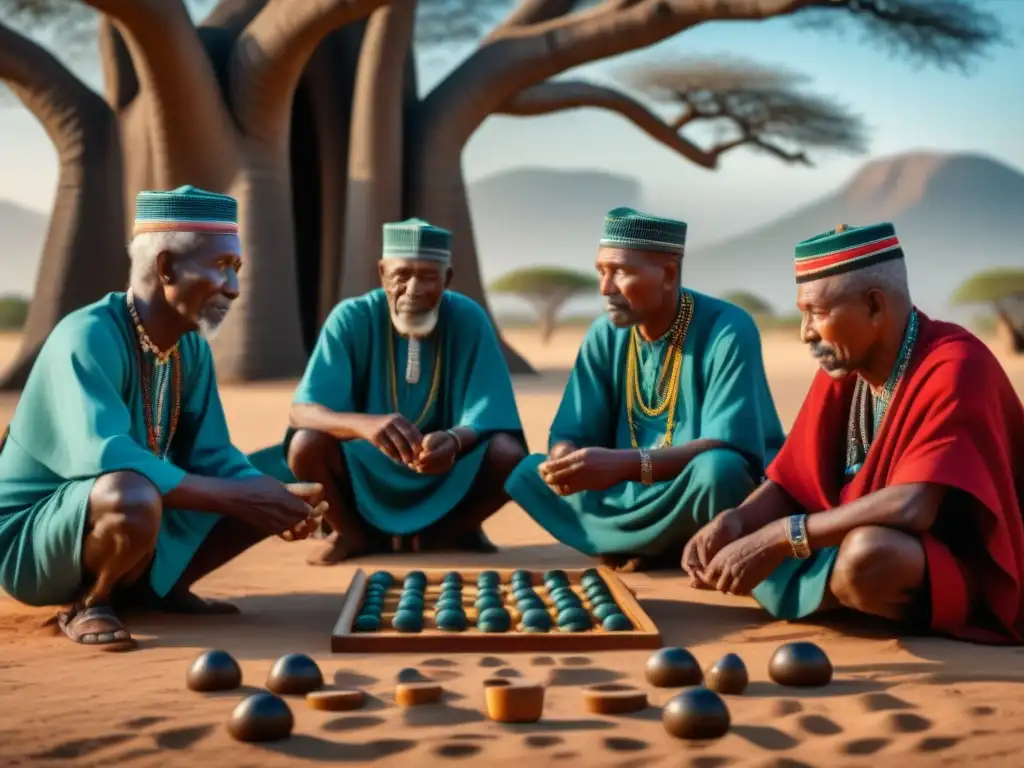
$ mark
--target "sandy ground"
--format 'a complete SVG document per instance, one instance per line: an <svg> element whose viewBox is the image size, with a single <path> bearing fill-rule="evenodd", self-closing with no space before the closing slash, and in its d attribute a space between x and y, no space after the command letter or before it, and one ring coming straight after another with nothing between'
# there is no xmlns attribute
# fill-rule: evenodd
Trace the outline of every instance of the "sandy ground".
<svg viewBox="0 0 1024 768"><path fill-rule="evenodd" d="M684 743L667 736L660 723L660 708L676 691L649 688L642 677L647 651L581 654L540 658L540 654L464 655L331 655L328 638L355 567L583 567L588 561L556 544L511 504L489 522L485 529L503 551L495 557L381 558L326 570L307 568L302 561L314 543L266 542L199 584L201 593L235 599L244 614L213 620L139 615L130 625L143 644L135 653L102 655L74 648L42 623L52 612L24 608L0 596L0 765L266 766L336 762L381 765L511 764L605 766L734 766L1021 765L1013 756L1024 744L1024 650L985 648L926 638L893 637L883 627L769 622L750 600L692 592L676 574L633 575L625 578L661 631L665 644L686 646L706 666L729 651L741 654L753 680L745 695L727 698L733 721L732 733L713 743ZM292 704L297 724L292 739L266 747L234 743L222 726L242 694L200 695L184 688L185 669L199 652L214 647L230 651L242 663L247 691L258 690L275 658L287 652L307 652L320 663L329 684L362 686L373 697L365 710L343 715L315 712L298 699ZM540 450L580 335L566 332L545 349L528 331L516 331L511 339L545 374L516 384L531 447ZM234 439L247 451L280 439L292 383L226 389L223 394ZM548 683L544 720L534 725L504 726L485 719L480 681L499 667ZM809 693L779 688L767 680L766 662L779 643L798 639L819 642L837 666L831 686ZM788 336L765 338L767 367L778 409L787 426L792 422L815 368L802 348ZM582 708L583 686L614 681L631 682L649 690L652 707L638 716L594 717ZM405 666L417 666L443 681L448 691L443 705L405 711L393 705L393 675ZM1024 391L1024 359L1005 361L1019 391ZM0 362L11 358L18 340L0 336ZM10 416L16 399L0 396L0 425Z"/></svg>

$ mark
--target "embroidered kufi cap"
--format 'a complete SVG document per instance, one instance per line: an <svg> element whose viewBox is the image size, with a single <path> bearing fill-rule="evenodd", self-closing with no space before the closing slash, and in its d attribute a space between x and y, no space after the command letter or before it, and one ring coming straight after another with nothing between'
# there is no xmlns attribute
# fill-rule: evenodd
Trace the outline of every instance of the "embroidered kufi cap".
<svg viewBox="0 0 1024 768"><path fill-rule="evenodd" d="M647 251L656 251L679 256L684 252L687 230L687 224L681 221L653 216L628 207L619 207L608 212L605 216L600 246Z"/></svg>
<svg viewBox="0 0 1024 768"><path fill-rule="evenodd" d="M169 191L145 190L137 195L134 233L166 231L177 231L207 234L238 234L238 205L236 199L230 196L206 191L189 185L185 185Z"/></svg>
<svg viewBox="0 0 1024 768"><path fill-rule="evenodd" d="M445 262L451 259L451 233L424 220L415 217L401 222L384 223L383 228L383 239L382 258L424 259Z"/></svg>
<svg viewBox="0 0 1024 768"><path fill-rule="evenodd" d="M886 222L857 227L841 225L832 230L804 240L795 246L795 275L798 284L852 271L890 260L904 258L904 254L893 224Z"/></svg>

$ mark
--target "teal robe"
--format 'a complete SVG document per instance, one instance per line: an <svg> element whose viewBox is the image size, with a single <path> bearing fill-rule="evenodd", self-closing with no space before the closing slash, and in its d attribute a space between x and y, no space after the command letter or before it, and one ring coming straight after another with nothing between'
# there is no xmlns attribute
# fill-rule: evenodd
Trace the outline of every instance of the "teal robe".
<svg viewBox="0 0 1024 768"><path fill-rule="evenodd" d="M232 446L218 391L209 344L196 333L186 334L180 341L183 392L179 422L166 460L148 450L141 386L133 329L123 293L112 293L93 304L70 313L56 326L43 346L19 400L0 459L0 587L17 600L30 605L59 605L74 602L83 592L82 551L90 491L99 475L128 470L147 478L163 496L172 490L189 474L226 478L260 476L243 454ZM220 516L204 512L164 509L149 581L160 598L168 593ZM169 397L164 412L165 423L171 406ZM145 352L146 365L152 365L152 357Z"/></svg>
<svg viewBox="0 0 1024 768"><path fill-rule="evenodd" d="M419 532L443 518L465 497L481 469L492 433L510 433L526 446L509 372L495 330L483 309L469 297L446 290L436 331L421 342L421 375L416 385L405 382L408 342L393 330L385 292L379 288L363 296L343 301L329 315L292 401L298 404L315 404L336 412L390 415L396 411L391 392L390 371L394 370L398 394L398 410L413 423L423 413L419 429L423 434L458 427L470 428L480 436L479 442L457 460L451 471L440 475L419 474L389 457L365 439L341 441L358 513L374 528L394 536ZM286 464L287 447L294 431L288 430L283 444L252 454L253 463L286 482L295 481ZM435 369L435 352L441 343L441 374L437 397L426 407ZM389 336L396 358L389 361Z"/></svg>
<svg viewBox="0 0 1024 768"><path fill-rule="evenodd" d="M759 332L750 315L735 305L691 291L694 301L693 315L683 347L683 362L679 384L678 413L671 444L678 447L700 438L724 441L736 450L718 449L699 454L677 477L647 486L637 482L620 483L604 491L583 491L561 498L544 483L537 470L545 455L533 455L522 461L505 484L510 496L557 540L590 557L605 554L658 555L681 545L718 513L739 504L752 490L785 439L764 372ZM594 446L633 450L625 401L626 370L630 329L614 327L606 316L595 321L584 339L550 431L549 447L566 440L580 447ZM639 377L645 403L654 404L657 383L670 333L660 339L641 345ZM638 444L650 450L663 446L667 416L649 417L637 408L634 417Z"/></svg>

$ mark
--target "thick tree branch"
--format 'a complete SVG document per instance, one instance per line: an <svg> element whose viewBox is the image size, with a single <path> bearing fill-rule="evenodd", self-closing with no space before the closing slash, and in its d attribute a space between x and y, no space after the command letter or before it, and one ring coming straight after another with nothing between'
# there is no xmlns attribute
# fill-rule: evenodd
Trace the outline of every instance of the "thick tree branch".
<svg viewBox="0 0 1024 768"><path fill-rule="evenodd" d="M638 101L623 93L614 89L582 81L560 80L542 83L526 90L504 105L498 112L509 116L538 116L572 109L587 108L603 109L620 114L652 138L701 167L712 169L716 166L716 158L680 135L678 131Z"/></svg>
<svg viewBox="0 0 1024 768"><path fill-rule="evenodd" d="M485 43L500 36L507 30L537 24L559 18L572 11L578 4L578 0L523 0L506 18L484 41Z"/></svg>
<svg viewBox="0 0 1024 768"><path fill-rule="evenodd" d="M121 32L134 64L140 91L160 113L153 122L154 143L167 149L158 156L172 156L180 152L194 152L196 146L220 157L230 157L234 150L230 118L224 107L211 63L182 0L82 0L87 4L109 17ZM158 183L164 183L169 169L158 169Z"/></svg>
<svg viewBox="0 0 1024 768"><path fill-rule="evenodd" d="M292 99L304 67L323 38L331 31L368 16L378 8L386 4L388 0L270 0L242 34L236 44L230 67L232 107L237 120L247 134L271 141L283 143L287 139ZM393 0L394 3L414 3L416 0Z"/></svg>
<svg viewBox="0 0 1024 768"><path fill-rule="evenodd" d="M116 110L125 109L139 93L139 84L128 48L121 34L109 18L104 16L101 20L98 35L101 63L103 70L107 102Z"/></svg>
<svg viewBox="0 0 1024 768"><path fill-rule="evenodd" d="M81 159L80 155L86 150L85 125L100 115L113 117L107 104L44 48L0 22L0 77L41 124L54 144L62 163Z"/></svg>
<svg viewBox="0 0 1024 768"><path fill-rule="evenodd" d="M668 123L637 100L615 89L582 81L556 80L531 87L510 101L500 110L501 114L520 116L533 116L580 108L599 108L620 114L652 138L693 163L707 169L715 170L722 155L737 147L749 146L768 152L784 162L811 164L803 151L790 151L759 134L739 116L730 114L726 108L714 118L728 117L734 120L741 134L738 138L719 143L706 150L680 134L677 121ZM690 118L683 122L687 124L698 118Z"/></svg>

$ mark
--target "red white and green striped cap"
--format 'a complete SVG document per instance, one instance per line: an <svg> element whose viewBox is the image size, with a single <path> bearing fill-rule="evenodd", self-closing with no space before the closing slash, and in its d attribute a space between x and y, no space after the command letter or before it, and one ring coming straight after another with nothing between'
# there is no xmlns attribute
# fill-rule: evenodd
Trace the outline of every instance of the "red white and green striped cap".
<svg viewBox="0 0 1024 768"><path fill-rule="evenodd" d="M833 230L812 237L798 243L795 250L795 274L797 283L803 283L863 268L889 260L905 258L893 224L885 222L859 227L840 225Z"/></svg>

